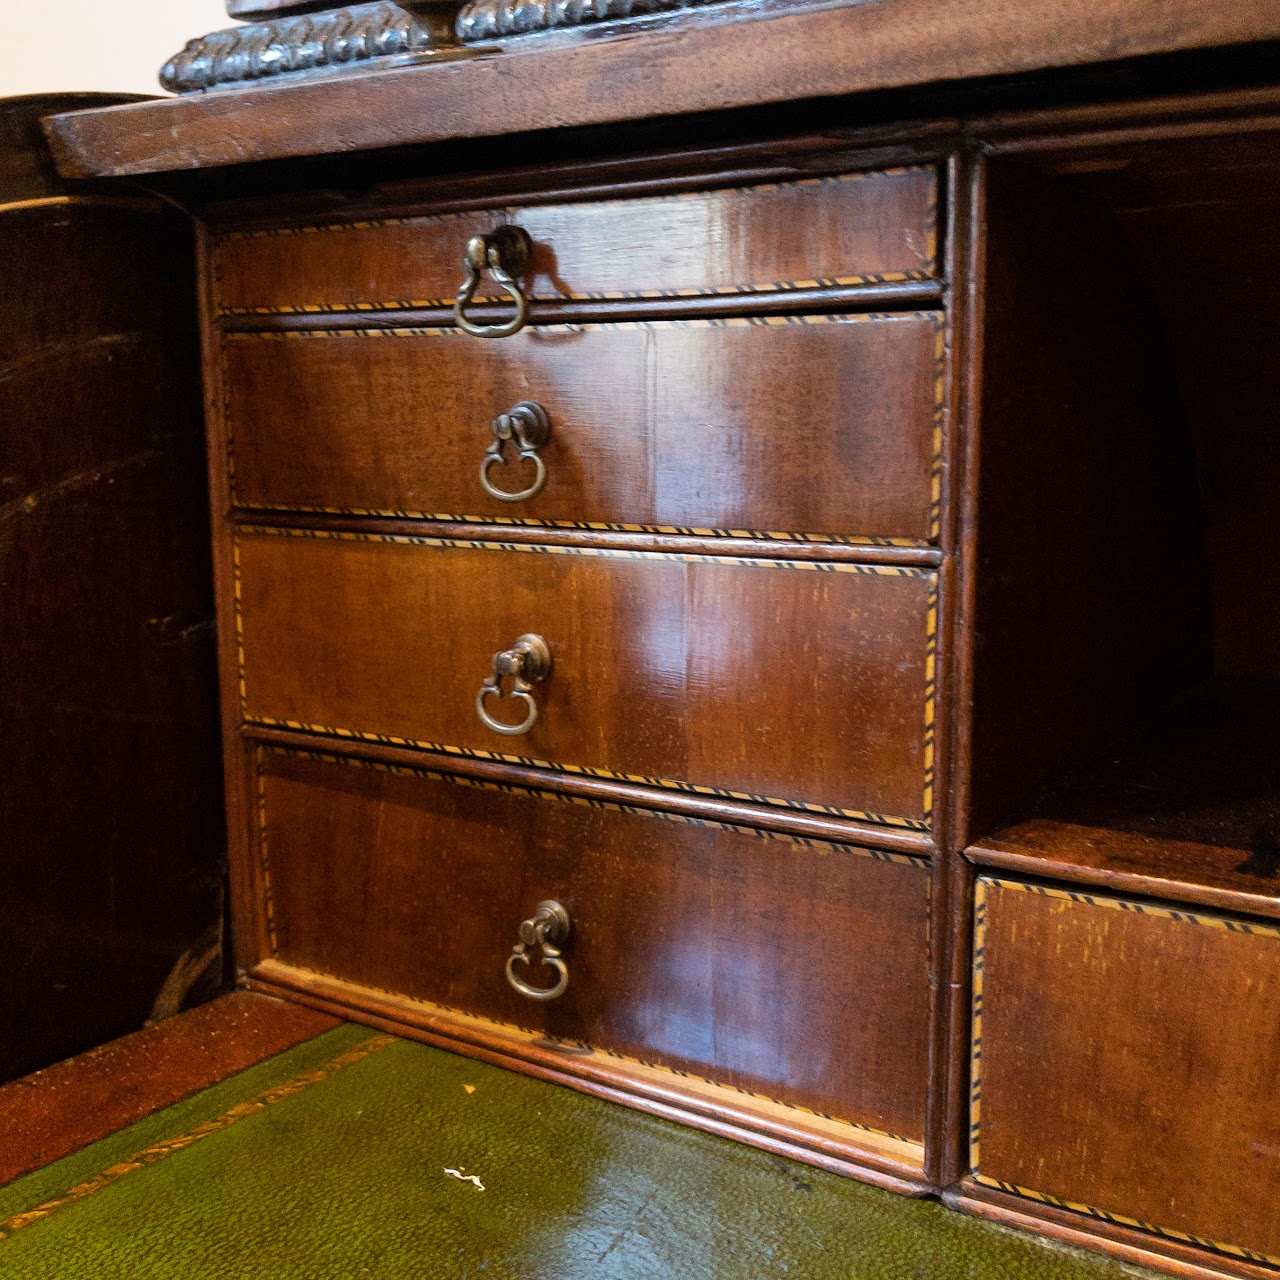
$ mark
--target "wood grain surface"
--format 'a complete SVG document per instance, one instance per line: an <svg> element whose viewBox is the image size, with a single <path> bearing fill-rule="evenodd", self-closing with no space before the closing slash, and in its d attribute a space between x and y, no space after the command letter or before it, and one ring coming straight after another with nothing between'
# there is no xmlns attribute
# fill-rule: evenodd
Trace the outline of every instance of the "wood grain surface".
<svg viewBox="0 0 1280 1280"><path fill-rule="evenodd" d="M0 1185L53 1162L252 1065L336 1026L334 1018L290 1003L247 992L235 992L0 1088Z"/></svg>
<svg viewBox="0 0 1280 1280"><path fill-rule="evenodd" d="M620 525L647 529L775 532L925 542L935 535L934 493L941 462L941 320L932 313L897 316L817 318L763 323L686 322L533 328L503 341L480 341L453 329L226 338L222 359L234 502L244 507L367 512L550 525ZM543 405L553 425L550 441L540 451L548 472L543 492L521 503L503 503L486 495L478 476L496 417L528 399ZM491 469L491 482L512 493L529 487L536 472L507 445L507 463Z"/></svg>
<svg viewBox="0 0 1280 1280"><path fill-rule="evenodd" d="M836 810L906 827L928 827L933 672L928 638L936 576L928 571L757 561L412 541L249 529L237 537L244 711L252 721L383 738L670 785ZM494 656L531 631L550 645L555 670L535 691L540 719L522 738L502 737L479 722L474 703ZM513 724L525 713L504 700L489 711Z"/></svg>
<svg viewBox="0 0 1280 1280"><path fill-rule="evenodd" d="M38 123L42 111L85 103L87 97L9 99L0 105L0 249L7 264L0 286L0 776L0 1028L0 1080L21 1076L140 1027L146 1020L222 990L223 849L206 482L203 464L190 225L179 213L151 197L72 186L53 175Z"/></svg>
<svg viewBox="0 0 1280 1280"><path fill-rule="evenodd" d="M466 277L464 257L469 238L510 224L525 230L533 250L520 282L532 299L573 299L768 292L787 286L929 278L937 272L936 229L937 175L931 167L919 167L665 196L516 207L221 236L216 245L217 300L223 313L451 305ZM476 300L505 298L501 287L485 275Z"/></svg>
<svg viewBox="0 0 1280 1280"><path fill-rule="evenodd" d="M910 1139L922 1139L928 1056L927 862L706 824L433 776L267 750L260 757L269 894L280 962L678 1069ZM515 993L503 973L521 922L549 897L564 903L575 923L567 951L571 984L562 998L541 1004ZM546 985L549 976L533 964L527 981Z"/></svg>
<svg viewBox="0 0 1280 1280"><path fill-rule="evenodd" d="M57 117L48 129L62 171L70 176L119 175L250 163L289 156L333 155L443 140L627 121L852 94L872 90L1092 64L1173 51L1213 48L1280 37L1280 8L1274 0L1205 5L1202 0L1055 0L1032 7L1014 0L897 0L830 8L783 8L763 18L755 7L730 6L637 38L625 29L571 42L533 42L451 63L369 72Z"/></svg>
<svg viewBox="0 0 1280 1280"><path fill-rule="evenodd" d="M974 1165L978 1179L1144 1223L1280 1262L1280 1224L1274 1209L1280 1189L1280 1108L1273 1085L1280 1063L1274 1028L1280 1013L1280 928L1235 917L1189 911L983 878L976 951L981 969L980 1070L975 1070Z"/></svg>

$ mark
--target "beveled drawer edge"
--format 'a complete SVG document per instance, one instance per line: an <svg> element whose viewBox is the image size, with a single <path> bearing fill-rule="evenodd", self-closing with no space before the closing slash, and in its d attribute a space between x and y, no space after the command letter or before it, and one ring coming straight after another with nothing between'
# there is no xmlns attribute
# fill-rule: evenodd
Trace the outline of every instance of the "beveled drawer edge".
<svg viewBox="0 0 1280 1280"><path fill-rule="evenodd" d="M898 817L711 787L684 781L625 774L597 768L516 755L380 734L347 728L280 720L246 712L242 713L245 725L416 750L472 760L497 762L565 774L651 787L659 790L765 806L771 808L866 822L885 827L920 832L930 831L930 820Z"/></svg>
<svg viewBox="0 0 1280 1280"><path fill-rule="evenodd" d="M268 755L305 760L387 773L395 776L418 777L473 789L521 796L526 798L620 813L683 825L704 827L786 844L799 849L863 857L875 861L912 866L924 872L930 868L929 854L910 854L788 832L632 805L619 801L580 796L533 786L435 770L427 766L402 765L308 748L261 743L256 749L259 760Z"/></svg>
<svg viewBox="0 0 1280 1280"><path fill-rule="evenodd" d="M706 298L737 298L766 297L775 293L792 293L933 281L937 271L900 271L884 273L711 287L699 289L616 291L593 293L564 293L552 295L532 295L533 304L573 302L581 303L663 301ZM328 304L297 304L245 307L220 307L216 313L219 319L250 317L344 314L383 314L404 311L436 310L452 307L452 298L391 300L374 302L346 301ZM499 295L477 294L473 304L477 307L502 305L504 299Z"/></svg>
<svg viewBox="0 0 1280 1280"><path fill-rule="evenodd" d="M1122 1214L995 1179L980 1172L982 1089L982 1030L988 890L993 888L1029 893L1069 903L1165 919L1179 923L1208 927L1239 935L1271 937L1280 941L1280 926L1233 919L1226 916L1044 885L1036 882L980 874L974 885L974 927L971 1006L969 1176L976 1185L1178 1243L1208 1250L1228 1258L1280 1268L1280 1258L1132 1218Z"/></svg>
<svg viewBox="0 0 1280 1280"><path fill-rule="evenodd" d="M1255 894L1196 881L1172 871L1167 877L1143 870L1119 871L1056 858L1031 847L1022 849L1003 835L983 839L965 849L963 856L989 876L1011 875L1086 887L1084 891L1185 906L1193 911L1199 909L1236 916L1280 920L1280 898L1273 894Z"/></svg>
<svg viewBox="0 0 1280 1280"><path fill-rule="evenodd" d="M707 527L612 523L601 521L542 520L534 518L377 509L257 503L234 501L231 509L251 524L256 520L291 515L348 519L410 522L503 529L592 534L619 534L711 540L716 542L775 543L782 547L806 547L896 551L921 553L917 567L931 567L941 562L935 543L924 540L892 537L804 533ZM748 557L756 551L752 547L744 552ZM630 549L651 551L655 548L639 547Z"/></svg>
<svg viewBox="0 0 1280 1280"><path fill-rule="evenodd" d="M930 320L934 328L934 385L931 426L929 531L927 540L840 534L722 529L707 527L560 521L513 517L483 517L452 513L245 503L238 498L231 407L231 383L226 364L227 347L231 342L349 339L466 337L460 329L442 326L341 330L331 329L270 331L222 334L217 343L222 400L221 411L226 472L231 506L244 511L285 512L491 525L734 539L753 539L804 544L818 542L847 546L926 548L936 545L941 535L944 426L947 398L947 328L945 311L925 308L902 311L621 321L539 325L538 329L545 332L634 329L656 326L706 328L807 326Z"/></svg>
<svg viewBox="0 0 1280 1280"><path fill-rule="evenodd" d="M940 197L937 164L907 165L736 186L696 185L685 191L602 200L586 197L580 200L556 198L554 205L636 205L701 197L715 191L768 192L810 186L854 182L913 173L927 173L931 180L925 211L925 266L917 270L779 282L747 283L684 289L561 293L538 300L590 302L737 296L778 292L932 280L939 276L938 230ZM223 242L327 234L436 222L499 218L505 221L516 217L527 207L539 207L535 200L501 205L478 204L469 209L247 230L222 230L213 233L212 259L215 309L218 316L320 314L331 312L378 312L453 306L454 298L330 304L287 304L253 307L224 307L219 251ZM499 302L499 295L477 295L476 304Z"/></svg>
<svg viewBox="0 0 1280 1280"><path fill-rule="evenodd" d="M242 721L247 724L422 750L472 759L494 761L680 792L864 822L925 833L932 829L935 758L939 584L937 571L904 566L775 559L757 559L672 552L628 551L593 547L509 543L270 526L242 526L232 531L233 596L238 689ZM930 584L926 607L924 731L922 741L923 817L916 819L716 788L685 781L625 774L603 769L356 730L345 726L330 726L280 720L248 712L242 601L240 546L241 536L351 541L536 554L558 554L595 558L635 558L871 576L902 576L926 580Z"/></svg>
<svg viewBox="0 0 1280 1280"><path fill-rule="evenodd" d="M723 1123L729 1136L759 1144L764 1136L786 1144L790 1156L859 1176L863 1161L874 1160L873 1170L893 1180L894 1189L918 1195L925 1191L923 1143L671 1068L583 1044L556 1041L536 1032L272 960L259 961L249 972L249 986L259 983L288 997L309 996L340 1013L372 1015L400 1033L516 1069L546 1072L573 1088L608 1088L610 1098L704 1128Z"/></svg>
<svg viewBox="0 0 1280 1280"><path fill-rule="evenodd" d="M918 279L860 281L816 287L780 288L769 292L645 297L621 301L539 297L529 302L529 328L559 324L630 323L832 313L891 312L944 306L949 289L938 277ZM238 335L422 327L427 328L450 327L457 323L452 305L377 305L355 303L352 309L309 310L287 313L253 311L214 315L213 322L223 334ZM476 319L497 322L503 314L504 302L482 298L475 306Z"/></svg>
<svg viewBox="0 0 1280 1280"><path fill-rule="evenodd" d="M536 791L619 805L645 813L663 812L782 835L793 835L823 843L895 853L930 865L938 855L938 845L931 833L827 817L791 809L773 809L674 791L660 792L644 786L574 774L553 774L541 769L445 754L425 758L421 750L339 737L326 737L246 722L239 726L239 736L247 751L257 744L293 751L300 750L442 774L509 783Z"/></svg>

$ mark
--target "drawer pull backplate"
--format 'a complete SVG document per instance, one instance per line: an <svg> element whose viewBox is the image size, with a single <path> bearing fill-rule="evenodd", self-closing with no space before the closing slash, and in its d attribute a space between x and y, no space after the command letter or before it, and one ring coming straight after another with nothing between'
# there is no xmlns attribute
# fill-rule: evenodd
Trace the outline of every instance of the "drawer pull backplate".
<svg viewBox="0 0 1280 1280"><path fill-rule="evenodd" d="M571 919L565 907L556 900L539 902L533 917L522 922L519 928L520 940L507 960L506 973L509 983L519 993L533 1000L548 1001L563 996L569 982L569 972L561 953L571 931ZM531 962L531 953L538 951L540 965L553 968L558 978L552 987L535 987L525 982L515 971L518 964L527 969Z"/></svg>
<svg viewBox="0 0 1280 1280"><path fill-rule="evenodd" d="M455 302L454 312L457 323L467 333L477 337L498 338L513 335L524 327L528 320L529 302L517 281L529 259L530 241L526 232L516 226L505 226L488 235L476 235L469 240L464 257L467 276ZM509 321L497 325L479 325L468 319L464 311L474 298L482 273L486 270L510 294L516 305L516 311Z"/></svg>
<svg viewBox="0 0 1280 1280"><path fill-rule="evenodd" d="M533 498L543 489L547 476L546 466L537 451L549 440L551 427L547 412L537 402L525 401L493 420L492 429L494 439L485 454L480 467L480 482L486 493L496 499L506 502L521 502ZM533 483L519 492L507 492L494 486L489 477L490 470L496 463L507 464L505 448L508 443L514 443L518 450L516 462L531 461L537 469Z"/></svg>
<svg viewBox="0 0 1280 1280"><path fill-rule="evenodd" d="M475 706L477 714L486 727L499 734L513 736L525 734L533 727L538 717L538 707L533 695L533 687L548 677L552 667L551 652L541 636L527 634L520 637L511 648L494 655L492 662L492 675L485 679L477 695ZM518 725L505 724L491 717L485 705L490 696L503 698L503 681L506 677L512 680L512 699L525 703L527 710L525 719Z"/></svg>

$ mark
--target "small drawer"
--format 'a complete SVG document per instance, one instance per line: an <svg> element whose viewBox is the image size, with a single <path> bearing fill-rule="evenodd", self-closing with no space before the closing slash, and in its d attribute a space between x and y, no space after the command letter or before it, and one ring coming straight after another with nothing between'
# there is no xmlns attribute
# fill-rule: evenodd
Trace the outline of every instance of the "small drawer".
<svg viewBox="0 0 1280 1280"><path fill-rule="evenodd" d="M927 541L937 535L937 485L941 464L941 319L935 312L900 315L537 327L496 343L473 340L456 329L232 336L225 341L223 374L234 500L243 507L345 512L665 532L799 534L849 541ZM510 425L497 422L521 404L541 407L549 432L524 459ZM488 448L503 450L482 470Z"/></svg>
<svg viewBox="0 0 1280 1280"><path fill-rule="evenodd" d="M918 569L452 541L250 528L237 535L239 625L245 717L254 722L415 745L479 758L502 759L710 795L805 808L920 830L931 824L936 574ZM529 632L544 639L551 673L520 695L513 677L532 674L514 644ZM512 653L500 696L481 692L499 653ZM481 718L526 729L522 734L502 734Z"/></svg>
<svg viewBox="0 0 1280 1280"><path fill-rule="evenodd" d="M919 1143L924 1135L928 1072L929 980L928 922L930 878L926 861L774 835L454 777L270 749L259 754L262 833L275 959L284 964L670 1068ZM568 985L559 997L542 1001L516 993L505 972L522 924L545 899L561 903L572 922L562 950ZM560 976L534 947L530 962L512 964L514 976L532 988L554 989Z"/></svg>
<svg viewBox="0 0 1280 1280"><path fill-rule="evenodd" d="M1234 1256L1280 1265L1280 1036L1280 927L1234 916L983 876L977 886L971 1167L977 1183L1180 1241L1209 1245Z"/></svg>
<svg viewBox="0 0 1280 1280"><path fill-rule="evenodd" d="M512 207L354 223L221 234L215 243L213 264L217 304L223 313L273 313L451 306L464 280L464 254L470 238L513 223L528 235L532 252L520 279L534 299L588 300L748 294L883 281L926 279L937 276L937 172L931 167L908 168L668 196ZM501 298L487 278L478 298Z"/></svg>

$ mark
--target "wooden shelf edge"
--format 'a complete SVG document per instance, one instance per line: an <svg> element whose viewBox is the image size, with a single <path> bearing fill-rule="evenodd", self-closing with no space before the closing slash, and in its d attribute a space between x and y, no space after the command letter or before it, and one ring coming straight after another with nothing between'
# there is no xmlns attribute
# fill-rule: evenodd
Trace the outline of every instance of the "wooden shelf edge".
<svg viewBox="0 0 1280 1280"><path fill-rule="evenodd" d="M1146 1268L1190 1280L1276 1280L1277 1271L1183 1245L1144 1232L1009 1195L967 1178L942 1193L943 1202L954 1210Z"/></svg>
<svg viewBox="0 0 1280 1280"><path fill-rule="evenodd" d="M516 43L455 61L274 83L53 117L45 124L60 170L68 178L123 176L352 152L525 132L533 121L545 128L583 127L795 101L797 85L808 99L1036 71L1276 40L1280 30L1272 5L1205 5L1197 0L1103 0L1030 6L1011 0L987 0L977 21L972 4L898 0L893 4L810 6L745 18L732 7L638 34L624 25L577 41Z"/></svg>
<svg viewBox="0 0 1280 1280"><path fill-rule="evenodd" d="M998 838L978 842L965 850L965 857L976 866L1010 872L1023 877L1047 879L1125 894L1164 900L1175 903L1270 919L1280 919L1280 897L1235 890L1183 878L1094 866L1047 855L1043 850L1016 847L1010 841Z"/></svg>
<svg viewBox="0 0 1280 1280"><path fill-rule="evenodd" d="M934 1193L924 1175L924 1145L891 1137L626 1058L560 1048L541 1035L308 971L267 959L254 966L242 985L517 1072L562 1085L614 1102L903 1194L919 1197Z"/></svg>

